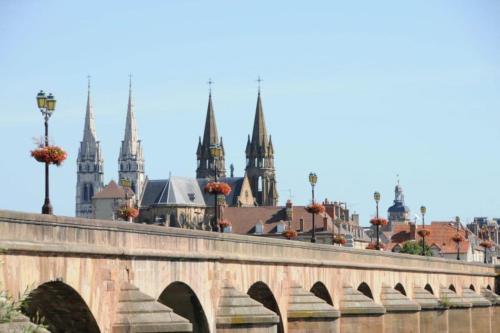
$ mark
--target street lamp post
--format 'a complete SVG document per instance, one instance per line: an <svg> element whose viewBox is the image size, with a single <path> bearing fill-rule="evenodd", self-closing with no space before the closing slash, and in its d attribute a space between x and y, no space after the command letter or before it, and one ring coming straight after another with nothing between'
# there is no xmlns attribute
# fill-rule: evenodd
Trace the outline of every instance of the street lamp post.
<svg viewBox="0 0 500 333"><path fill-rule="evenodd" d="M374 193L374 199L376 203L376 218L378 221L379 217L379 203L381 196L379 192L377 191L375 192ZM377 223L376 228L376 249L378 250L380 249L379 240L379 231L380 225L381 224Z"/></svg>
<svg viewBox="0 0 500 333"><path fill-rule="evenodd" d="M317 176L316 174L311 172L309 175L309 181L311 185L312 189L312 203L314 206L315 202L315 186L317 182ZM312 234L311 241L312 243L316 243L315 224L315 214L313 211L312 216Z"/></svg>
<svg viewBox="0 0 500 333"><path fill-rule="evenodd" d="M44 118L44 125L45 129L44 144L46 148L49 144L48 121L55 109L56 101L54 97L50 92L48 96L41 90L36 97L37 101L37 105ZM49 193L49 163L45 162L45 197L44 204L42 208L42 214L53 214L53 210L52 206L50 202Z"/></svg>
<svg viewBox="0 0 500 333"><path fill-rule="evenodd" d="M425 220L426 208L425 206L421 206L420 209L420 211L422 215L422 235L421 233L422 239L422 251L421 255L424 256L425 256Z"/></svg>
<svg viewBox="0 0 500 333"><path fill-rule="evenodd" d="M459 215L458 217L457 215L455 219L456 223L456 226L457 238L459 234L460 219ZM457 244L457 260L460 260L460 241L458 241Z"/></svg>
<svg viewBox="0 0 500 333"><path fill-rule="evenodd" d="M221 149L219 145L215 144L210 147L210 152L213 159L214 167L214 181L217 182L218 180L217 161L218 161L221 154ZM219 231L218 219L218 193L214 191L214 197L215 201L214 204L215 214L214 212L215 218L215 223L212 228L213 231ZM221 228L220 232L223 232L222 228Z"/></svg>

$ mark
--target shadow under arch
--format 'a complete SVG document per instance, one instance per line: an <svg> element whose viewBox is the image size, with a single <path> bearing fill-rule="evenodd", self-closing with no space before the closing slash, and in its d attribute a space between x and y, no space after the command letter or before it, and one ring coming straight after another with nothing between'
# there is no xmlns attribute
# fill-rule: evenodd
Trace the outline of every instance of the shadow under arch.
<svg viewBox="0 0 500 333"><path fill-rule="evenodd" d="M187 284L177 281L168 285L159 296L158 301L172 309L177 314L190 321L193 327L193 333L209 333L209 325L204 311L198 298L192 289Z"/></svg>
<svg viewBox="0 0 500 333"><path fill-rule="evenodd" d="M30 292L27 298L27 302L21 306L21 311L34 323L46 325L49 331L53 333L81 332L96 333L101 333L96 321L88 306L78 292L68 285L60 281L51 281L43 284Z"/></svg>
<svg viewBox="0 0 500 333"><path fill-rule="evenodd" d="M407 296L407 294L402 284L401 283L397 283L395 287L393 288L398 291L405 296Z"/></svg>
<svg viewBox="0 0 500 333"><path fill-rule="evenodd" d="M470 284L469 289L474 290L472 291L476 291L476 290L473 284Z"/></svg>
<svg viewBox="0 0 500 333"><path fill-rule="evenodd" d="M282 316L275 298L272 292L268 286L260 281L253 284L249 289L247 293L251 298L255 300L264 305L268 309L276 313L279 317L279 322L277 328L277 333L284 333L284 330Z"/></svg>
<svg viewBox="0 0 500 333"><path fill-rule="evenodd" d="M433 290L430 284L426 284L424 288L426 290L432 294L434 294Z"/></svg>
<svg viewBox="0 0 500 333"><path fill-rule="evenodd" d="M372 292L369 286L364 282L363 282L358 286L357 290L359 291L366 296L374 300Z"/></svg>
<svg viewBox="0 0 500 333"><path fill-rule="evenodd" d="M456 289L453 284L450 284L449 289L455 293L456 293Z"/></svg>
<svg viewBox="0 0 500 333"><path fill-rule="evenodd" d="M310 292L312 292L316 297L320 298L329 304L333 306L333 302L329 292L325 285L322 282L318 281L311 287Z"/></svg>

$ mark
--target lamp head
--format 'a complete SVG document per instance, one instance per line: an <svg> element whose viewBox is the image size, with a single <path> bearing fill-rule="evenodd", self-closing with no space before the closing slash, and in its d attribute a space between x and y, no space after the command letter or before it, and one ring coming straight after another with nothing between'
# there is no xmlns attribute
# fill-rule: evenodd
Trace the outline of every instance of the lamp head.
<svg viewBox="0 0 500 333"><path fill-rule="evenodd" d="M42 89L36 96L37 101L37 105L39 109L42 109L46 107L46 96Z"/></svg>
<svg viewBox="0 0 500 333"><path fill-rule="evenodd" d="M55 98L54 97L50 92L46 99L46 107L49 112L53 112L55 110L56 102Z"/></svg>
<svg viewBox="0 0 500 333"><path fill-rule="evenodd" d="M421 214L424 215L426 214L426 207L425 206L421 206L420 209Z"/></svg>
<svg viewBox="0 0 500 333"><path fill-rule="evenodd" d="M314 186L317 182L317 175L315 173L311 172L309 175L309 181L312 186Z"/></svg>
<svg viewBox="0 0 500 333"><path fill-rule="evenodd" d="M374 193L374 200L378 203L380 200L381 196L379 192L377 191L375 192Z"/></svg>

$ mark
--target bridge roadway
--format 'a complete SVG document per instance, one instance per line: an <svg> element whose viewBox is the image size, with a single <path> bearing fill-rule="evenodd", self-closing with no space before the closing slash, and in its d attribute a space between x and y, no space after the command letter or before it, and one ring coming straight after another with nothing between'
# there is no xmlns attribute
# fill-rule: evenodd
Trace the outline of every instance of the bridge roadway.
<svg viewBox="0 0 500 333"><path fill-rule="evenodd" d="M441 324L451 330L452 325L489 325L489 332L494 332L500 312L495 312L500 301L494 290L496 273L494 266L477 263L467 263L434 258L330 246L293 241L118 222L32 214L0 210L0 284L14 296L29 288L30 301L23 311L31 319L42 318L52 332L337 332L359 332L361 326L370 327L370 332L382 332L392 326L394 331L403 332L411 321L422 331L434 332ZM439 319L446 312L446 323Z"/></svg>

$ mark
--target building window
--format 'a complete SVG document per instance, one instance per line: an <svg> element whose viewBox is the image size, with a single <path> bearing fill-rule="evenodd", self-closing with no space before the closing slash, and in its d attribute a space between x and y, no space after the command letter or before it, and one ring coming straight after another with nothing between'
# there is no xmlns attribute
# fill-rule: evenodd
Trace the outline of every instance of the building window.
<svg viewBox="0 0 500 333"><path fill-rule="evenodd" d="M281 222L282 223L278 223L276 227L276 233L283 233L285 230L285 223Z"/></svg>
<svg viewBox="0 0 500 333"><path fill-rule="evenodd" d="M255 234L263 234L263 224L261 223L257 223L255 226Z"/></svg>

